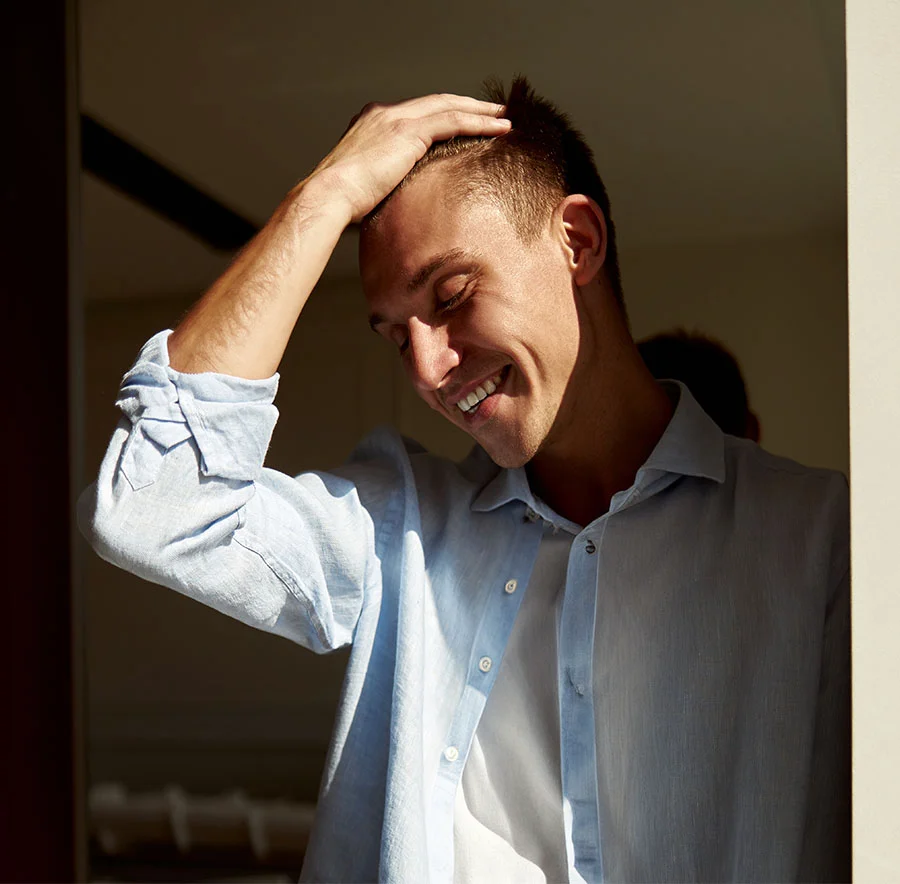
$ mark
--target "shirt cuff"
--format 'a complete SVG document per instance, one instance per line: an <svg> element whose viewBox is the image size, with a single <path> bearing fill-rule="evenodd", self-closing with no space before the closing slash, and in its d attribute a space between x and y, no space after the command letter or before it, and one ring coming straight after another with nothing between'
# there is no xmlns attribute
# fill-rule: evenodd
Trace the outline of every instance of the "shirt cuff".
<svg viewBox="0 0 900 884"><path fill-rule="evenodd" d="M186 374L170 367L167 343L171 329L156 335L145 344L135 364L123 379L117 405L130 420L135 431L140 426L140 436L150 441L157 450L163 452L189 438L194 437L200 454L200 470L203 475L253 482L260 473L278 414L273 402L278 386L278 373L267 379L253 380L215 373ZM142 460L139 445L133 455Z"/></svg>

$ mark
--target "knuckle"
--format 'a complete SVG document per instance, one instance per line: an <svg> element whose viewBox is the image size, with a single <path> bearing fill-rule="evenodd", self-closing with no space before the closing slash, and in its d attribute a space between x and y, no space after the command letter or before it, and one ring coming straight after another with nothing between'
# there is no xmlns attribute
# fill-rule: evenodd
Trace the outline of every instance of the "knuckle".
<svg viewBox="0 0 900 884"><path fill-rule="evenodd" d="M379 102L373 101L365 104L358 115L358 116L369 115L376 111L380 109L385 105Z"/></svg>

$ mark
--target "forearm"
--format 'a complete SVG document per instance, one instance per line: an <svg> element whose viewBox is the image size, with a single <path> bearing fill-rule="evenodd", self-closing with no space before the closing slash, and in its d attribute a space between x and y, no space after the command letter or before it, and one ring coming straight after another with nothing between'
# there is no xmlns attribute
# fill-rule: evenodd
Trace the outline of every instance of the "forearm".
<svg viewBox="0 0 900 884"><path fill-rule="evenodd" d="M331 190L326 175L304 181L289 193L265 226L243 250L173 332L168 341L170 365L178 371L190 373L214 372L251 379L268 378L276 372L299 314L320 277L350 217L349 209Z"/></svg>
<svg viewBox="0 0 900 884"><path fill-rule="evenodd" d="M295 323L329 259L343 230L352 221L359 221L395 188L434 142L462 135L493 136L507 133L510 121L498 118L502 106L461 96L437 95L391 105L369 105L354 120L342 138L311 175L291 191L270 220L193 309L169 338L169 352L171 368L184 373L214 372L250 379L268 378L277 370Z"/></svg>

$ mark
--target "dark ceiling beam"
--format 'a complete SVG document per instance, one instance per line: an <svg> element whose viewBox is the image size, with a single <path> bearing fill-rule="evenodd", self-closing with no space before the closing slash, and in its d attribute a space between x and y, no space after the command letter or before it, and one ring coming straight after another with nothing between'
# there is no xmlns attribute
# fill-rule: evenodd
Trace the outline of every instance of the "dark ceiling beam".
<svg viewBox="0 0 900 884"><path fill-rule="evenodd" d="M166 167L88 115L81 114L82 164L84 169L164 217L214 248L223 251L235 251L248 242L259 230L257 226Z"/></svg>

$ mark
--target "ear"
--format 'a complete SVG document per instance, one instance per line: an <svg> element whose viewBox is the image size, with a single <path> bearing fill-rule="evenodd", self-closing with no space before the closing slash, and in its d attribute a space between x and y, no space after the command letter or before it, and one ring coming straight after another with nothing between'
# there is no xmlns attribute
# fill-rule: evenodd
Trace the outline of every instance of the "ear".
<svg viewBox="0 0 900 884"><path fill-rule="evenodd" d="M594 200L583 194L574 194L566 197L557 207L562 241L575 283L580 286L588 284L597 277L605 261L607 246L607 225L602 211Z"/></svg>

